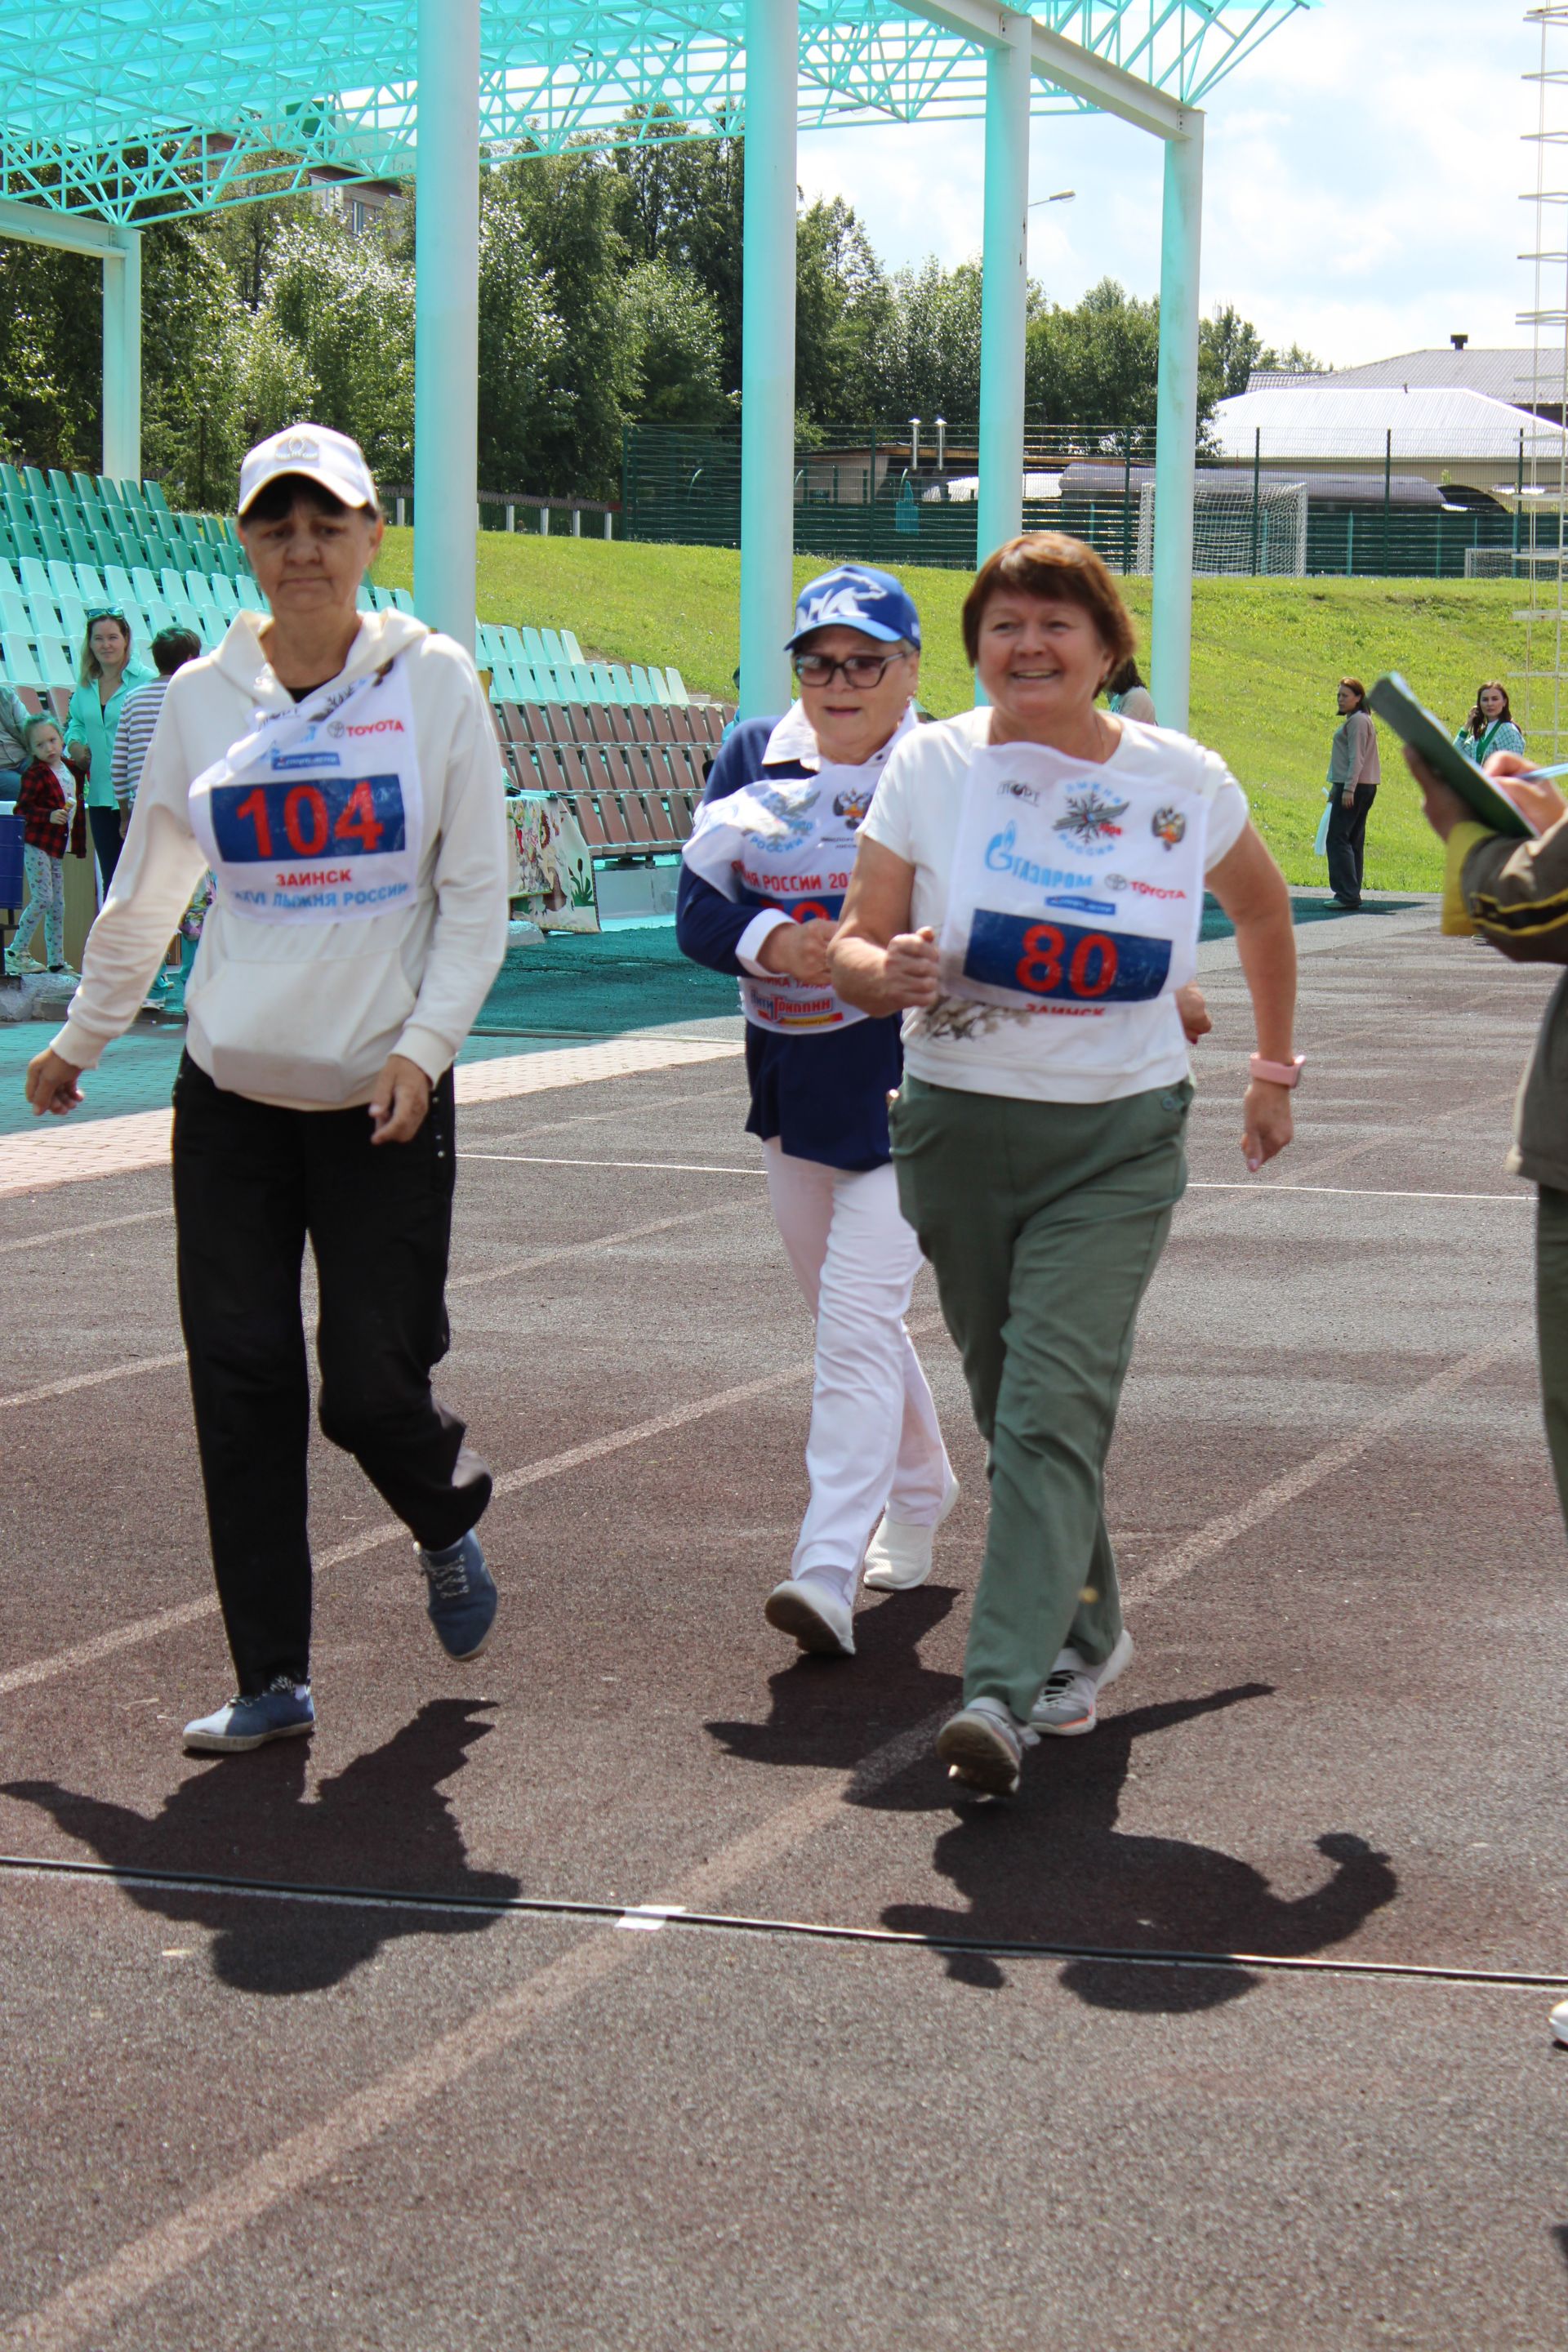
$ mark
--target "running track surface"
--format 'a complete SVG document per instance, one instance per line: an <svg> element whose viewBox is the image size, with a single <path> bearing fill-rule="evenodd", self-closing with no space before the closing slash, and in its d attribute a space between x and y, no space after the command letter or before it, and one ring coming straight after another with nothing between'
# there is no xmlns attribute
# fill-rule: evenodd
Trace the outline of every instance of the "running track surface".
<svg viewBox="0 0 1568 2352"><path fill-rule="evenodd" d="M485 1537L506 1595L500 1634L476 1669L439 1659L405 1548L353 1468L319 1449L318 1738L230 1762L182 1759L177 1726L230 1687L209 1588L173 1297L166 1171L144 1160L1 1199L5 1642L0 1658L0 1852L121 1875L0 1869L0 2347L1560 2347L1568 2314L1568 2065L1545 2021L1568 1976L1563 1546L1540 1438L1529 1331L1531 1202L1502 1173L1510 1099L1549 981L1437 936L1428 915L1334 932L1304 963L1302 1139L1276 1173L1248 1184L1233 1142L1247 1036L1234 950L1206 955L1218 1034L1201 1049L1191 1192L1146 1307L1110 1482L1139 1656L1092 1738L1037 1750L1012 1808L953 1805L929 1744L954 1695L983 1523L981 1457L926 1276L913 1309L965 1491L929 1588L866 1609L854 1664L797 1663L759 1616L799 1517L810 1340L754 1173L732 1038L604 1076L577 1066L465 1109L447 1394L502 1476ZM390 1894L382 1903L232 1891L234 1880Z"/></svg>

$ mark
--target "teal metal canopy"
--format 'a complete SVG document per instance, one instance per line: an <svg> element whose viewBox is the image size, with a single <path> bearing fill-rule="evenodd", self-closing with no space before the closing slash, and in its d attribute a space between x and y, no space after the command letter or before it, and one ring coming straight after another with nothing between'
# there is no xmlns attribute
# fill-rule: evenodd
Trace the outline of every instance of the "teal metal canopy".
<svg viewBox="0 0 1568 2352"><path fill-rule="evenodd" d="M418 147L416 0L0 0L0 194L122 224L219 208L300 186L323 167L358 178L399 177L415 172ZM709 138L745 128L744 0L482 0L480 137L490 156L557 152L574 142L624 145L672 137ZM799 122L802 129L978 117L984 110L985 66L980 47L897 0L800 0ZM1185 105L1193 105L1306 0L1042 0L1036 22ZM1036 81L1036 112L1093 110L1083 97Z"/></svg>

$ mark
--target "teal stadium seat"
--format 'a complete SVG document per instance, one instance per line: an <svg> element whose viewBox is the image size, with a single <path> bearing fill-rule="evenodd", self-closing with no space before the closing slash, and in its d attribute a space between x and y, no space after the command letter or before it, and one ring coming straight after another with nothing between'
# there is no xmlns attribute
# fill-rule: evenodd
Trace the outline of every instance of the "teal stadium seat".
<svg viewBox="0 0 1568 2352"><path fill-rule="evenodd" d="M6 682L14 686L37 688L45 684L29 637L25 634L6 631L0 635L0 658L4 663Z"/></svg>

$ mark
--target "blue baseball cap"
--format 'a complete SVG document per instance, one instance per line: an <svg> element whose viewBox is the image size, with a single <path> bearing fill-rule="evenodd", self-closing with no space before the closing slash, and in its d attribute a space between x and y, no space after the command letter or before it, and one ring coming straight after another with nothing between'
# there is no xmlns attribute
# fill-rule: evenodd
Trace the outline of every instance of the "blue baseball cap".
<svg viewBox="0 0 1568 2352"><path fill-rule="evenodd" d="M843 563L804 587L795 604L794 631L784 648L792 651L804 637L825 626L848 626L883 643L906 640L919 648L921 639L918 608L892 574L867 566Z"/></svg>

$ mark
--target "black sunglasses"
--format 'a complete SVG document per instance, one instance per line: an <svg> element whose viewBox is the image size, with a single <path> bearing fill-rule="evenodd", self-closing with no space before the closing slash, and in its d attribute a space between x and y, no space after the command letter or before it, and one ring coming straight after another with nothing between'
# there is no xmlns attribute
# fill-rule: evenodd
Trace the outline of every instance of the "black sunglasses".
<svg viewBox="0 0 1568 2352"><path fill-rule="evenodd" d="M814 688L828 686L840 673L850 687L869 689L879 685L894 661L904 657L901 649L880 656L857 654L838 660L823 654L807 652L794 657L794 674L798 682Z"/></svg>

